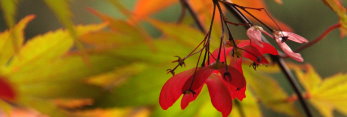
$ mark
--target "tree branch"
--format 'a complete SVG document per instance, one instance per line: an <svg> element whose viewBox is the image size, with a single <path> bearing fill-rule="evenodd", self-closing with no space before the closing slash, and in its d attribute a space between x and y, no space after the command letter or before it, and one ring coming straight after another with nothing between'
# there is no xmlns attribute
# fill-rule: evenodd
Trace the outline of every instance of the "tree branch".
<svg viewBox="0 0 347 117"><path fill-rule="evenodd" d="M200 31L204 33L205 35L207 32L206 30L200 21L197 15L193 10L189 3L188 4L187 0L180 0L180 1L185 8L187 8L187 9L195 22Z"/></svg>

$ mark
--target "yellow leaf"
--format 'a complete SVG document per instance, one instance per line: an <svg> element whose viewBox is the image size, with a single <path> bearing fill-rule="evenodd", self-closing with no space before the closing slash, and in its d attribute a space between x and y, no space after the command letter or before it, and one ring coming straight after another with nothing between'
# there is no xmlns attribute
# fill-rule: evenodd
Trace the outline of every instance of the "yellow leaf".
<svg viewBox="0 0 347 117"><path fill-rule="evenodd" d="M76 47L81 50L81 53L84 58L82 59L87 59L86 56L85 49L83 45L77 39L77 32L72 21L72 14L69 8L69 0L44 0L46 4L50 7L59 19L60 21L69 32L71 36L74 40L73 40Z"/></svg>
<svg viewBox="0 0 347 117"><path fill-rule="evenodd" d="M247 97L241 101L237 102L240 103L240 108L241 106L242 110L237 106L236 105L234 100L233 109L231 115L231 117L243 117L240 115L240 111L243 111L245 115L244 117L262 117L261 110L259 106L260 106L258 102L258 99L255 98L253 94L252 94L250 90L248 90L247 89L246 94Z"/></svg>
<svg viewBox="0 0 347 117"><path fill-rule="evenodd" d="M291 28L284 23L283 23L276 19L272 16L268 16L268 15L265 11L261 10L262 11L254 10L246 10L263 22L273 28L277 29L279 27L274 23L276 22L279 26L281 30L289 31L293 30ZM232 2L241 6L247 7L258 8L265 8L266 10L266 5L263 0L232 0ZM242 13L247 15L245 16L254 21L256 21L256 20L245 12L241 10ZM271 19L272 17L273 19L273 20ZM275 22L272 21L274 20ZM269 15L271 15L270 13Z"/></svg>
<svg viewBox="0 0 347 117"><path fill-rule="evenodd" d="M278 83L271 78L265 75L260 72L256 72L252 69L248 67L243 67L245 77L250 87L248 90L252 90L254 92L254 96L260 100L266 107L270 108L275 111L287 114L291 116L302 116L292 102L286 101L288 97L288 96L284 91L279 85Z"/></svg>
<svg viewBox="0 0 347 117"><path fill-rule="evenodd" d="M134 16L133 14L132 21L133 21L137 22L143 19L148 17L148 16L161 10L179 1L177 0L137 0L134 11L133 10Z"/></svg>
<svg viewBox="0 0 347 117"><path fill-rule="evenodd" d="M69 9L68 0L44 0L46 4L50 7L59 19L62 24L66 27L73 37L75 37L76 33L75 28L74 30L73 22L71 20L72 15Z"/></svg>
<svg viewBox="0 0 347 117"><path fill-rule="evenodd" d="M30 21L34 19L35 16L33 15L28 15L20 21L19 21L17 25L16 25L11 29L7 31L0 33L0 50L4 50L0 53L0 66L7 66L8 63L10 58L13 56L14 56L16 50L14 49L17 47L21 47L24 41L24 29ZM13 40L17 40L15 44ZM17 36L14 36L15 35Z"/></svg>
<svg viewBox="0 0 347 117"><path fill-rule="evenodd" d="M347 79L347 74L337 74L328 78L325 78L321 84L319 88L318 86L317 90L319 90L312 93L317 93L317 94L321 92L318 92L323 90L327 91L329 91L324 93L337 92L340 90L347 90L344 88L347 88L347 87L343 87L347 82L346 77ZM333 89L335 90L332 90Z"/></svg>
<svg viewBox="0 0 347 117"><path fill-rule="evenodd" d="M1 112L5 115L7 115L7 117L10 113L12 109L12 106L7 102L3 100L0 100L0 110L3 110Z"/></svg>
<svg viewBox="0 0 347 117"><path fill-rule="evenodd" d="M319 100L311 99L310 101L314 107L316 107L319 112L325 117L334 117L333 114L333 107L330 106L332 105L327 102L323 102Z"/></svg>
<svg viewBox="0 0 347 117"><path fill-rule="evenodd" d="M219 112L215 109L211 103L211 101L207 99L204 100L207 100L203 102L205 103L199 102L202 103L200 107L199 106L198 110L196 114L196 117L216 117L221 115L220 112ZM205 93L205 95L209 95L207 94ZM201 96L198 97L201 98ZM189 110L184 110L187 111Z"/></svg>
<svg viewBox="0 0 347 117"><path fill-rule="evenodd" d="M96 85L101 86L107 89L111 89L116 86L121 84L126 81L129 77L133 76L141 72L145 67L145 65L140 63L135 63L131 64L127 64L129 65L119 67L114 70L110 72L104 73L100 75L95 76L88 78L87 82L91 84L95 84Z"/></svg>
<svg viewBox="0 0 347 117"><path fill-rule="evenodd" d="M15 72L9 73L9 80L18 85L23 86L31 84L50 83L59 88L60 83L68 83L70 84L83 82L83 78L89 77L95 75L100 74L107 71L110 71L116 67L114 66L119 66L129 64L129 61L123 58L119 58L111 54L95 53L90 55L90 66L87 66L80 58L80 56L74 55L69 55L49 61L37 62L33 62L28 65L23 66ZM47 89L41 89L44 90L50 91ZM30 87L29 89L24 89L30 91ZM40 70L34 70L38 68ZM53 93L55 92L50 92Z"/></svg>
<svg viewBox="0 0 347 117"><path fill-rule="evenodd" d="M115 108L111 109L98 109L83 111L76 112L75 116L82 117L149 117L150 113L150 110L147 108Z"/></svg>
<svg viewBox="0 0 347 117"><path fill-rule="evenodd" d="M110 71L117 66L122 66L129 63L127 60L118 58L111 54L91 54L90 57L90 66L85 65L79 56L69 56L63 57L59 59L50 61L40 62L36 64L31 63L22 67L17 71L10 74L9 80L11 80L16 88L18 92L18 98L29 97L33 97L44 100L50 99L63 98L91 98L99 96L102 90L101 87L96 86L85 83L85 78L93 76L105 72Z"/></svg>
<svg viewBox="0 0 347 117"><path fill-rule="evenodd" d="M37 36L31 39L20 51L18 55L13 58L13 60L10 65L10 69L15 70L25 65L31 64L34 62L41 62L54 59L55 58L60 57L68 51L72 47L73 43L73 38L67 31L60 29L60 30L49 32L43 35ZM78 26L76 27L77 31L76 33L78 37L79 36L92 32L100 30L105 27L105 24L100 24L98 25L94 25Z"/></svg>
<svg viewBox="0 0 347 117"><path fill-rule="evenodd" d="M300 81L300 82L306 90L307 91L311 92L315 89L319 87L320 87L321 79L319 75L317 73L313 68L311 65L306 65L306 73L304 73L301 69L297 68L295 68L295 71Z"/></svg>
<svg viewBox="0 0 347 117"><path fill-rule="evenodd" d="M295 70L298 76L298 78L303 85L306 90L306 95L309 100L312 104L314 106L315 106L324 117L333 117L333 111L336 110L342 113L347 115L347 109L345 108L347 104L346 99L347 101L347 74L337 74L333 76L326 78L325 77L323 81L320 77L311 66L309 66L305 69L306 73L302 72L299 68Z"/></svg>

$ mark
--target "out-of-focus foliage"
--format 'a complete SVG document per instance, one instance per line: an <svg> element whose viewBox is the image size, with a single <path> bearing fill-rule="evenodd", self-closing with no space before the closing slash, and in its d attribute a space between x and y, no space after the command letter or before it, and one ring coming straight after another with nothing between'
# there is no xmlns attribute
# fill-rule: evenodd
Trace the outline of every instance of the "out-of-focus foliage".
<svg viewBox="0 0 347 117"><path fill-rule="evenodd" d="M69 32L72 37L73 37L75 42L74 44L78 49L83 50L84 50L83 44L79 42L77 38L78 38L77 33L78 33L73 24L72 19L72 14L69 8L69 0L44 0L46 3L52 10L56 15L60 21L66 28ZM85 57L86 57L85 52L86 51L84 51L79 52Z"/></svg>
<svg viewBox="0 0 347 117"><path fill-rule="evenodd" d="M1 77L0 78L0 89L1 87L0 93L0 97L1 99L10 100L14 100L14 99L16 96L15 92L12 86L11 85L5 78Z"/></svg>
<svg viewBox="0 0 347 117"><path fill-rule="evenodd" d="M305 69L302 70L297 68L296 70L295 70L301 83L306 90L305 94L308 99L317 109L324 117L333 117L333 113L335 109L336 110L346 115L347 115L347 110L346 106L347 94L346 95L347 89L347 74L338 74L322 79L315 71L313 67L309 65L307 65ZM303 72L303 70L305 71L307 72Z"/></svg>
<svg viewBox="0 0 347 117"><path fill-rule="evenodd" d="M1 7L4 12L4 16L7 24L10 28L11 27L15 25L15 18L17 6L16 6L18 2L18 0L1 0Z"/></svg>
<svg viewBox="0 0 347 117"><path fill-rule="evenodd" d="M65 112L59 111L59 108L55 107L49 100L60 97L61 98L91 98L101 92L99 88L89 85L79 80L73 78L77 75L84 75L93 73L87 66L88 63L83 62L79 56L71 55L64 57L71 48L73 44L73 38L66 30L57 30L33 38L24 45L19 45L22 46L18 53L14 53L9 43L4 42L3 45L8 45L10 49L3 49L11 52L7 52L9 57L1 58L3 62L1 66L1 73L5 78L11 82L11 84L15 91L16 96L12 101L24 106L28 106L53 116L65 116ZM107 25L103 24L97 24L99 25L78 26L76 27L78 36L101 29ZM34 16L28 16L21 21L18 25L20 30L17 30L18 33L23 33L23 29L26 23L31 20ZM102 56L91 56L89 65L98 60ZM69 73L75 70L82 70L73 74ZM103 69L97 67L93 67L97 71ZM4 40L8 40L12 38L1 38ZM8 35L5 31L2 35ZM89 70L83 70L84 68Z"/></svg>
<svg viewBox="0 0 347 117"><path fill-rule="evenodd" d="M15 47L21 47L23 46L24 38L24 29L26 26L35 16L31 15L29 16L28 16L22 20L16 25L11 29L7 31L2 32L0 35L1 39L0 42L0 46L1 50L7 50L0 53L0 64L3 68L16 53ZM16 40L17 43L13 43L12 39L13 40ZM12 35L16 35L15 37Z"/></svg>
<svg viewBox="0 0 347 117"><path fill-rule="evenodd" d="M249 83L251 89L248 89L255 93L255 96L257 96L265 106L272 109L273 110L278 112L287 114L291 116L301 116L294 104L285 100L289 97L288 96L276 81L271 78L260 72L256 72L252 69L248 68L245 72L245 76L247 79L247 83Z"/></svg>
<svg viewBox="0 0 347 117"><path fill-rule="evenodd" d="M153 14L166 7L178 2L178 0L138 0L135 7L134 14L129 14L130 20L116 19L92 9L90 11L102 20L101 24L74 25L71 19L73 15L69 9L69 0L44 0L54 12L65 28L52 31L34 37L30 39L25 39L23 30L35 15L30 15L15 23L15 17L17 0L1 0L1 4L9 30L0 33L0 84L0 113L16 116L36 115L42 117L48 116L55 117L98 117L121 116L144 117L150 116L157 117L196 116L220 116L220 113L213 108L205 88L197 101L193 102L186 110L181 110L177 103L167 111L162 110L158 104L159 93L162 86L170 75L165 73L166 69L172 67L170 63L175 55L186 55L203 38L203 34L188 24L176 24L163 22L147 18L149 15ZM263 117L262 107L279 113L291 116L302 116L298 108L294 103L297 99L282 89L280 84L268 74L280 72L275 66L261 67L256 71L247 66L243 66L248 85L247 97L242 101L234 102L232 116L240 117L242 112L247 117ZM291 64L290 68L294 70L306 91L304 94L313 106L324 116L331 117L334 109L347 115L346 100L347 79L345 74L339 74L323 79L309 66L303 67L299 65ZM199 18L204 21L208 21L211 14L211 5L197 0L191 0L194 10L199 11ZM141 21L149 23L162 32L164 36L157 38L152 37L133 21L137 22ZM341 24L346 28L346 10L341 8L338 1L326 0L327 4L339 15ZM265 4L261 1L249 2L238 0L234 2L241 5L265 8ZM262 11L250 11L270 24L274 25L270 18ZM124 13L130 13L114 0L108 0ZM186 61L187 68L193 67L195 63L194 57ZM214 49L218 42L213 42ZM211 38L219 38L213 34ZM282 4L280 0L275 1ZM29 41L24 43L24 39Z"/></svg>
<svg viewBox="0 0 347 117"><path fill-rule="evenodd" d="M3 39L11 42L8 44L12 44L12 47L7 49L13 49L13 51L18 52L19 49L21 44L23 43L23 34L19 31L17 30L24 30L19 28L23 28L26 26L20 26L14 27L15 23L16 9L16 5L18 2L18 0L1 0L1 7L4 12L4 14L5 20L8 26L9 27L14 29L10 30L9 30L8 34L5 34L9 37L2 37L8 39ZM26 23L23 23L23 25L26 25ZM30 20L30 19L31 18L27 19ZM24 20L23 22L25 22ZM12 39L9 39L10 38Z"/></svg>
<svg viewBox="0 0 347 117"><path fill-rule="evenodd" d="M136 21L134 22L140 21L161 10L177 2L179 2L179 0L168 0L164 1L160 0L138 0L136 3L133 18L130 20ZM207 1L195 0L190 0L187 2L192 3L192 8L196 11L197 11L199 18L203 22L207 22L211 16L212 12L211 9L213 9L213 5L212 2ZM282 23L267 14L265 10L253 10L245 9L249 12L271 27L277 27L274 21L276 21L281 28L282 30L286 30L288 31L292 30L291 28ZM243 6L255 8L265 8L266 10L266 6L263 0L258 0L250 2L249 1L241 0L232 0L233 3ZM249 18L255 21L257 19L251 18L253 17L249 15L245 15ZM276 0L276 2L281 3L281 1L280 0ZM216 16L217 20L215 21L218 21L219 16ZM248 14L246 12L242 11L244 14ZM162 5L157 5L157 4L161 4Z"/></svg>
<svg viewBox="0 0 347 117"><path fill-rule="evenodd" d="M338 16L340 20L339 22L341 25L340 32L341 30L341 37L347 36L347 8L346 8L342 5L342 1L336 0L323 0L325 4L331 8Z"/></svg>
<svg viewBox="0 0 347 117"><path fill-rule="evenodd" d="M45 0L45 1L47 4L52 10L56 15L64 26L68 29L73 36L77 35L74 33L76 33L74 28L73 23L71 19L72 15L70 11L69 6L68 0Z"/></svg>

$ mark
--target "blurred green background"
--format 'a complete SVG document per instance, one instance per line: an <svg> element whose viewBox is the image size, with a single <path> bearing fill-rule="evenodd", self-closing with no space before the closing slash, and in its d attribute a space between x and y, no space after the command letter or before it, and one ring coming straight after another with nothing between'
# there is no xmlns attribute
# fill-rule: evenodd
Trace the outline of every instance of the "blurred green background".
<svg viewBox="0 0 347 117"><path fill-rule="evenodd" d="M284 4L280 5L271 0L265 0L268 6L268 8L274 16L287 24L293 28L295 32L311 40L315 39L319 35L328 27L338 22L337 16L326 6L319 0L283 0ZM301 52L304 58L306 63L312 64L322 76L329 76L341 72L347 72L347 38L341 39L337 30L335 30L322 41L315 45ZM19 5L18 18L19 19L29 14L36 14L37 18L30 24L26 30L26 36L29 37L44 33L50 30L62 27L52 12L42 1L36 0L22 0ZM74 15L73 17L76 24L85 24L99 22L99 19L87 11L86 8L93 8L112 16L119 18L124 18L110 3L105 0L71 0L71 8ZM161 20L174 22L179 17L180 11L180 7L178 3L177 5L172 6L153 16L154 17ZM122 4L131 10L135 4L135 0L120 0ZM0 19L0 30L6 29L3 18ZM150 27L147 29L153 34L158 34ZM299 46L291 42L291 47L295 48Z"/></svg>
<svg viewBox="0 0 347 117"><path fill-rule="evenodd" d="M284 22L293 28L297 34L299 34L310 40L314 39L318 36L328 27L338 22L337 16L326 6L319 0L283 0L284 4L280 5L271 0L265 0L272 15ZM341 39L338 29L331 33L323 40L317 44L301 52L304 58L306 63L313 65L321 76L324 77L330 76L337 73L347 72L347 38ZM29 14L34 14L38 17L31 22L26 29L26 37L28 38L45 33L49 31L63 27L53 13L47 6L46 4L39 0L22 0L19 5L17 20L20 19ZM76 24L82 24L97 23L101 21L85 9L89 8L93 8L114 17L120 18L124 18L119 11L106 0L71 0L71 8L74 14L73 19ZM178 3L152 16L158 19L166 21L175 22L178 18L180 14L180 7ZM130 10L132 10L136 0L120 0L122 4ZM148 32L154 36L161 35L155 29L147 24L143 24L147 29ZM2 17L0 20L0 31L6 30L6 26ZM295 48L301 46L294 43L290 43L292 48ZM285 85L286 89L289 90L287 84L285 84L286 80L281 80L281 84ZM271 111L263 108L266 111ZM173 55L168 57L175 56Z"/></svg>

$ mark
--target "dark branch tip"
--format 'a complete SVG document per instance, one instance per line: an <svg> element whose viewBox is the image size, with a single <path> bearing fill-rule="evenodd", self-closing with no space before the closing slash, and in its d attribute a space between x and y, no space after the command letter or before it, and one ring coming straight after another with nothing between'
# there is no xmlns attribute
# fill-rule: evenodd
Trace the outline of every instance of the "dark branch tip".
<svg viewBox="0 0 347 117"><path fill-rule="evenodd" d="M167 73L169 73L173 75L174 77L175 73L175 70L173 69L167 69Z"/></svg>
<svg viewBox="0 0 347 117"><path fill-rule="evenodd" d="M173 56L178 58L177 59L177 60L172 61L172 63L176 63L177 61L179 67L180 65L181 67L185 66L185 62L184 61L185 59L178 56Z"/></svg>

